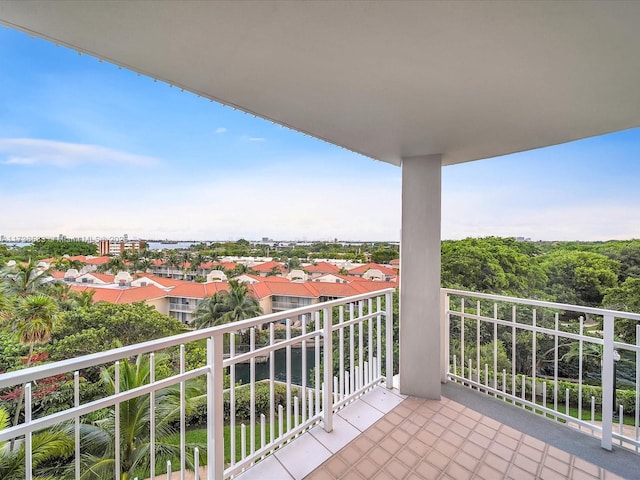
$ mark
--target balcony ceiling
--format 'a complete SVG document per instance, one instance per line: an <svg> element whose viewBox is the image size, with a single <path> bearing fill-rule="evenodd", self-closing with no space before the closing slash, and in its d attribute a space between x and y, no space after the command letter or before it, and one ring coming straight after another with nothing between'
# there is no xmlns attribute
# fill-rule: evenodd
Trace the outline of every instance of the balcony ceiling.
<svg viewBox="0 0 640 480"><path fill-rule="evenodd" d="M0 22L78 50L382 161L399 164L401 157L443 153L443 164L463 162L545 146L640 126L640 2L627 1L607 2L368 2L190 1L136 2L114 1L0 1Z"/></svg>

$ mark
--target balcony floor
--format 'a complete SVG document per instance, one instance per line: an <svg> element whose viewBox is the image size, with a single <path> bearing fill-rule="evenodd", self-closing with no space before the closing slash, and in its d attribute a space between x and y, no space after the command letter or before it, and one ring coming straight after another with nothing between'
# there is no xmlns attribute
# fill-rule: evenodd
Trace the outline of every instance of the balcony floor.
<svg viewBox="0 0 640 480"><path fill-rule="evenodd" d="M342 410L335 416L334 429L329 435L319 425L239 476L240 480L263 479L285 480L306 478L311 480L346 479L517 479L602 479L637 478L640 459L637 455L614 447L613 453L600 448L599 440L454 384L443 385L443 399L438 401L403 396L396 390L390 391L381 387L376 388Z"/></svg>

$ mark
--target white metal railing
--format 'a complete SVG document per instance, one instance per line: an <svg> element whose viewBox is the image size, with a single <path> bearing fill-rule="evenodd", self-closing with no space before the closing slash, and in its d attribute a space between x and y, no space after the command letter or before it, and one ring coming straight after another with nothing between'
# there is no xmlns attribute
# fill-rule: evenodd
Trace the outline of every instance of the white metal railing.
<svg viewBox="0 0 640 480"><path fill-rule="evenodd" d="M0 443L14 440L25 447L25 479L30 480L34 476L32 460L34 435L51 428L66 428L73 437L75 453L70 467L77 479L84 473L83 454L88 449L81 434L82 428L92 424L98 414L103 418L108 414L113 418L113 477L120 480L125 451L120 437L126 421L120 412L128 410L130 401L143 402L151 413L147 429L149 440L148 472L142 474L157 479L157 424L166 420L158 415L162 396L172 388L178 398L178 417L179 455L166 465L168 472L180 470L182 480L187 466L192 465L197 480L202 459L207 462L206 479L221 479L236 475L314 425L321 423L326 431L332 431L333 413L381 382L392 388L393 362L392 288L246 320L8 373L0 375L0 392L21 386L25 393L24 422L0 431ZM73 378L74 394L71 404L57 412L39 414L33 410L32 387L35 383L64 373ZM206 445L187 449L187 412L193 397L188 393L198 381L206 385ZM114 391L82 402L83 376L91 369L109 369L113 379ZM143 384L126 387L123 381L129 361L133 357L149 359L149 377ZM249 363L250 377L248 384L224 390L224 374L228 372L230 385L236 385L237 368L240 363ZM188 363L185 351L206 340L206 361ZM285 382L276 381L275 353L285 352ZM269 406L261 412L256 393L262 382L269 387ZM301 349L300 361L301 381L295 384L292 377L294 347ZM269 375L261 382L256 379L256 367L265 357L269 359ZM243 388L249 390L249 412L237 412ZM275 403L277 385L284 385L284 399L279 405ZM174 361L159 368L157 361L169 352ZM300 329L292 328L290 318L303 318ZM306 360L313 348L311 366ZM279 324L284 321L285 327L279 333Z"/></svg>
<svg viewBox="0 0 640 480"><path fill-rule="evenodd" d="M170 303L169 306L169 310L176 311L182 311L189 312L193 313L196 309L196 305L185 304L181 303Z"/></svg>
<svg viewBox="0 0 640 480"><path fill-rule="evenodd" d="M613 443L640 452L640 314L448 289L442 289L444 348L447 361L443 362L443 378L454 381L551 419L564 423L601 438L602 447L611 451ZM618 339L614 334L616 321L635 322L627 331L636 333L630 338ZM615 389L617 364L625 366L627 372L633 372L624 380L633 388ZM598 358L590 359L589 351ZM593 375L590 382L586 382L588 375Z"/></svg>

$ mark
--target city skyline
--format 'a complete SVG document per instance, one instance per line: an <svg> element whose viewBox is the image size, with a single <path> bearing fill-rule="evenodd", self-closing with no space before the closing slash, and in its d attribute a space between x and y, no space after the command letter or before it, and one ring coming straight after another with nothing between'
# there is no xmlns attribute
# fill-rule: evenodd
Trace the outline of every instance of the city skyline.
<svg viewBox="0 0 640 480"><path fill-rule="evenodd" d="M6 207L0 217L0 233L7 236L50 236L87 237L112 236L127 232L131 238L221 240L272 238L298 240L348 239L399 241L401 173L397 167L365 157L215 103L98 60L3 27L0 31L0 53L5 60L0 68L0 81L6 87L0 91L0 200ZM640 194L635 185L640 177L640 129L635 129L551 147L443 168L442 239L492 235L529 237L535 240L599 240L640 238Z"/></svg>

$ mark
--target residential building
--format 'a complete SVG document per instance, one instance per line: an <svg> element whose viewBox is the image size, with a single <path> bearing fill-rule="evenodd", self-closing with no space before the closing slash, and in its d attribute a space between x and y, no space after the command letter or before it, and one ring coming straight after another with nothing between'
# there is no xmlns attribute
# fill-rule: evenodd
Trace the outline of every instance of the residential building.
<svg viewBox="0 0 640 480"><path fill-rule="evenodd" d="M123 239L119 241L115 240L104 239L97 242L99 253L99 255L120 255L126 251L140 251L146 249L146 242L142 240L131 241Z"/></svg>

